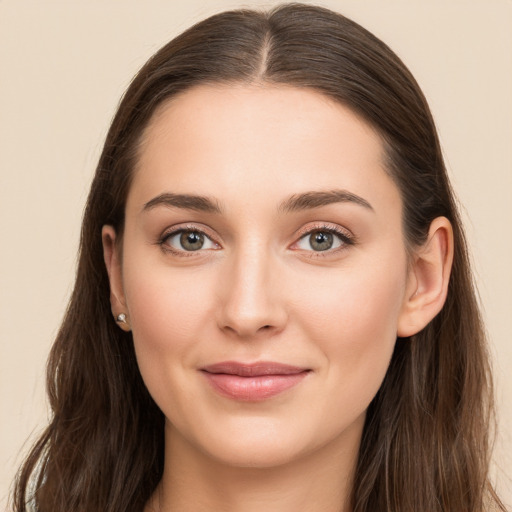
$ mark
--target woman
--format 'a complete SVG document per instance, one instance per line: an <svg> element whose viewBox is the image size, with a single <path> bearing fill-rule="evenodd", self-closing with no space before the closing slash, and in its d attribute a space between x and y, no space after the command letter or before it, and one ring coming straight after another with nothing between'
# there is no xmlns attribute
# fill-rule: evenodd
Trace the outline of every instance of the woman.
<svg viewBox="0 0 512 512"><path fill-rule="evenodd" d="M185 510L459 511L504 510L488 481L488 429L493 407L482 323L476 303L462 230L428 106L412 76L387 46L352 21L321 8L292 4L267 13L237 11L220 14L200 23L161 49L140 71L125 94L105 142L84 217L78 274L69 308L51 354L47 382L54 418L21 469L15 497L15 510L52 510L158 511Z"/></svg>

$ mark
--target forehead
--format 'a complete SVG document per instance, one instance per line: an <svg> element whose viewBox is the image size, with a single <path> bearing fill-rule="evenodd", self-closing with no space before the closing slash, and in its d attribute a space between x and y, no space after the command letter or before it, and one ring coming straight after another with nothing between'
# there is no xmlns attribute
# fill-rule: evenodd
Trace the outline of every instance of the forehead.
<svg viewBox="0 0 512 512"><path fill-rule="evenodd" d="M387 190L396 201L398 192L384 169L384 151L382 142L375 130L348 108L313 90L284 86L252 85L210 85L195 87L171 99L158 108L146 129L139 150L139 157L130 196L140 204L163 192L191 193L256 203L258 199L277 202L282 196L307 190L326 190L336 188L344 188L357 195L382 196Z"/></svg>

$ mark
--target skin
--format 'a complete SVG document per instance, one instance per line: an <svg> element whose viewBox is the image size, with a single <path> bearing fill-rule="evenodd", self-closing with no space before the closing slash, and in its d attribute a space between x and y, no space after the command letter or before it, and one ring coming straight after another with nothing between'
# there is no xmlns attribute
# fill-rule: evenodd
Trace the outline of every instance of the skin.
<svg viewBox="0 0 512 512"><path fill-rule="evenodd" d="M166 454L163 480L146 510L172 511L349 511L348 497L366 412L385 375L397 336L413 335L435 316L444 303L452 256L451 224L444 218L434 220L426 244L408 255L402 230L402 207L399 191L383 167L383 143L373 129L345 107L311 90L242 84L238 86L199 86L162 105L146 129L134 178L127 201L125 229L121 240L110 225L103 228L105 259L111 283L112 314L126 313L128 322L119 327L132 331L139 367L147 387L166 417ZM309 369L307 376L294 387L264 401L242 401L222 396L211 387L200 368L225 360L246 362L274 361ZM298 211L284 212L277 207L295 193L344 190L363 199L369 207L354 201L344 201ZM144 208L153 198L168 193L207 196L223 207L221 214L161 205ZM180 235L164 239L170 229L203 230L208 237L200 250L187 252L180 243ZM312 244L309 231L339 228L344 239L333 234L334 248L322 251Z"/></svg>

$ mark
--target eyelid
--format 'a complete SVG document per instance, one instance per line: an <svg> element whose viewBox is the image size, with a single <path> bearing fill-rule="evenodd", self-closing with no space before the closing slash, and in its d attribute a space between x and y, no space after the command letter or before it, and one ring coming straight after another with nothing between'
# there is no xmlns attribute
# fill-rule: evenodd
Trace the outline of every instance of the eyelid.
<svg viewBox="0 0 512 512"><path fill-rule="evenodd" d="M167 251L179 256L196 256L213 250L217 250L221 247L214 237L210 234L208 230L196 224L186 224L184 225L177 225L166 229L158 239L157 244L161 246L162 250ZM213 244L217 246L215 249L199 249L196 251L189 251L177 249L165 243L168 239L181 233L187 231L200 233L210 240Z"/></svg>
<svg viewBox="0 0 512 512"><path fill-rule="evenodd" d="M179 256L196 256L199 254L209 253L214 250L219 250L223 246L208 232L211 231L195 224L187 224L181 225L173 226L165 230L159 238L157 243L165 250ZM323 251L306 250L300 249L302 252L309 253L307 257L327 257L345 249L356 242L355 236L347 229L335 224L330 224L326 222L320 222L301 227L296 234L296 238L291 247L291 248L304 238L315 232L326 232L331 233L339 238L341 242L341 246ZM165 243L171 237L186 231L196 232L200 233L206 237L217 246L215 249L199 249L196 251L179 250Z"/></svg>
<svg viewBox="0 0 512 512"><path fill-rule="evenodd" d="M342 245L333 249L328 249L324 251L316 251L312 250L298 249L309 257L317 258L322 257L328 257L347 249L347 247L356 244L356 237L347 229L335 224L330 224L325 222L321 222L313 225L308 225L300 229L297 234L297 240L293 243L291 248L299 243L304 238L316 232L326 232L331 233L339 239Z"/></svg>
<svg viewBox="0 0 512 512"><path fill-rule="evenodd" d="M326 231L331 232L337 234L341 237L347 239L354 240L354 235L347 229L335 224L331 224L327 222L318 222L303 227L298 230L297 235L299 239L303 237L316 231Z"/></svg>

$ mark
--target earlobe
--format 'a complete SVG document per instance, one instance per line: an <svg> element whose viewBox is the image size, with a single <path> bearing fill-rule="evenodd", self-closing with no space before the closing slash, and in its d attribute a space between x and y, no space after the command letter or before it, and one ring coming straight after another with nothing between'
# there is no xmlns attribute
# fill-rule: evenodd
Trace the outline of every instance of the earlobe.
<svg viewBox="0 0 512 512"><path fill-rule="evenodd" d="M123 287L121 267L121 261L118 244L116 242L116 231L111 225L105 225L102 229L102 239L104 259L109 279L110 289L110 298L112 313L115 320L120 327L126 331L130 331L127 315L127 307Z"/></svg>
<svg viewBox="0 0 512 512"><path fill-rule="evenodd" d="M397 336L406 337L414 335L422 329L441 311L446 299L453 258L453 231L450 221L444 217L438 217L431 224L426 242L415 251L409 274L406 292L397 326Z"/></svg>

